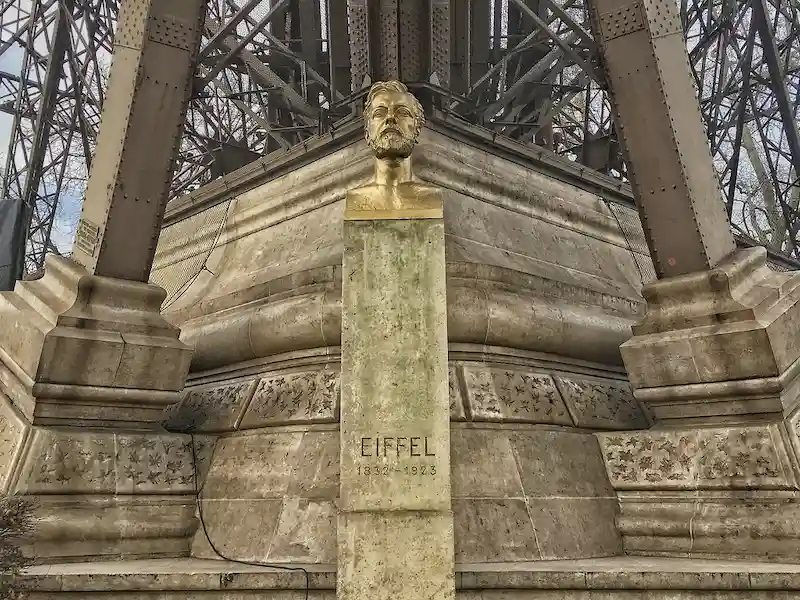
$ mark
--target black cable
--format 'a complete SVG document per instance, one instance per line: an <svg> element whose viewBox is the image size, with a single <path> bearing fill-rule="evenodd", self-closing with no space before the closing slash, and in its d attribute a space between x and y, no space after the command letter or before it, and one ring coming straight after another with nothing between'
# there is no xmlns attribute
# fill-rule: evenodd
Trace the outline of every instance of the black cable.
<svg viewBox="0 0 800 600"><path fill-rule="evenodd" d="M281 565L265 563L253 561L246 561L230 558L223 555L214 544L206 527L203 515L202 504L200 495L201 491L199 485L197 465L197 459L194 434L190 433L191 441L195 486L195 494L199 518L203 532L213 552L220 558L226 561L250 566L265 567L288 571L302 571L305 576L305 600L309 599L310 584L309 573L306 568L298 567L289 567Z"/></svg>

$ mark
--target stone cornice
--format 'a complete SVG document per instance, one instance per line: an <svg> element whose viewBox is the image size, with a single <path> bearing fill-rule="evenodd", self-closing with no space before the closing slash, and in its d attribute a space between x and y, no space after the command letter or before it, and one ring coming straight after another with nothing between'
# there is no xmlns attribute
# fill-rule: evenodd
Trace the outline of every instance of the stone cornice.
<svg viewBox="0 0 800 600"><path fill-rule="evenodd" d="M209 206L250 190L305 166L322 157L363 140L362 120L356 119L344 124L332 132L309 140L286 151L276 151L206 185L191 193L174 200L168 205L164 221L164 227L201 211ZM433 115L426 124L426 129L430 130L478 150L489 152L515 164L609 200L633 206L633 197L629 185L567 160L543 148L526 146L498 136L493 136L488 130L444 118L440 115Z"/></svg>

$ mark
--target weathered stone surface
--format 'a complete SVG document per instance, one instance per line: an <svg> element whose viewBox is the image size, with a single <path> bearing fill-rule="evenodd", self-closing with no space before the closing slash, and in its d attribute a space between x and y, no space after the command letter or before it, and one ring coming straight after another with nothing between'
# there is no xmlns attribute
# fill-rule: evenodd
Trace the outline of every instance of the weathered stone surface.
<svg viewBox="0 0 800 600"><path fill-rule="evenodd" d="M542 560L585 558L601 556L615 556L622 553L622 540L616 525L616 518L619 512L617 498L567 498L529 498L528 503L531 521L536 533Z"/></svg>
<svg viewBox="0 0 800 600"><path fill-rule="evenodd" d="M519 431L509 432L525 493L528 498L614 498L614 492L604 471L602 457L595 437L589 434L560 431Z"/></svg>
<svg viewBox="0 0 800 600"><path fill-rule="evenodd" d="M7 397L0 393L0 495L4 494L9 486L12 474L18 463L24 444L24 439L29 427L26 421L20 416Z"/></svg>
<svg viewBox="0 0 800 600"><path fill-rule="evenodd" d="M431 512L427 514L420 511L408 512L403 511L349 512L339 514L339 567L337 573L337 597L348 599L373 598L377 600L386 600L399 597L400 593L409 598L427 598L431 600L452 600L455 578L455 568L453 560L453 520L451 515L444 512Z"/></svg>
<svg viewBox="0 0 800 600"><path fill-rule="evenodd" d="M210 499L282 499L289 487L297 453L304 436L303 431L291 432L283 432L256 434L238 434L220 439L217 443L212 464L207 475L203 498Z"/></svg>
<svg viewBox="0 0 800 600"><path fill-rule="evenodd" d="M339 496L339 459L340 455L339 432L332 430L325 431L308 431L304 433L303 438L296 454L297 459L294 465L288 489L288 497L317 498L332 500Z"/></svg>
<svg viewBox="0 0 800 600"><path fill-rule="evenodd" d="M281 511L283 503L283 498L240 498L232 497L223 499L202 499L199 508L202 512L202 522L193 539L191 549L192 556L200 558L233 558L238 560L267 562L270 546Z"/></svg>
<svg viewBox="0 0 800 600"><path fill-rule="evenodd" d="M131 495L109 495L105 494L75 495L43 494L30 497L35 503L36 527L22 542L23 552L38 561L50 563L77 559L113 560L123 558L148 558L187 554L197 523L194 517L195 497L187 494Z"/></svg>
<svg viewBox="0 0 800 600"><path fill-rule="evenodd" d="M510 437L510 432L499 430L479 430L454 428L451 433L452 494L454 499L465 498L519 498L524 496L518 467Z"/></svg>
<svg viewBox="0 0 800 600"><path fill-rule="evenodd" d="M513 369L480 369L472 367L464 367L464 375L472 420L497 420L572 425L572 421L552 377L548 374L522 371Z"/></svg>
<svg viewBox="0 0 800 600"><path fill-rule="evenodd" d="M188 390L182 402L172 407L165 419L164 426L169 430L190 432L207 431L228 431L236 429L257 384L256 380L246 380L222 385L216 384L200 386Z"/></svg>
<svg viewBox="0 0 800 600"><path fill-rule="evenodd" d="M331 500L301 498L295 497L284 500L281 512L268 555L269 560L277 562L293 562L302 563L315 562L333 564L337 561L336 528L337 507Z"/></svg>
<svg viewBox="0 0 800 600"><path fill-rule="evenodd" d="M482 430L470 425L454 427L451 436L456 556L457 562L525 561L613 555L621 552L621 539L616 528L617 500L608 482L596 438L589 434L484 425Z"/></svg>
<svg viewBox="0 0 800 600"><path fill-rule="evenodd" d="M450 419L453 421L462 421L466 419L465 404L461 388L461 377L459 373L460 370L458 366L450 364L448 371L448 390L450 409Z"/></svg>
<svg viewBox="0 0 800 600"><path fill-rule="evenodd" d="M70 494L133 494L194 493L195 487L192 441L188 435L147 432L140 433L34 428L20 475L13 488L14 492L29 494L49 493ZM196 450L199 460L204 454L199 441Z"/></svg>
<svg viewBox="0 0 800 600"><path fill-rule="evenodd" d="M252 428L277 424L325 422L335 422L338 418L340 390L339 372L332 370L311 371L268 376L260 379L246 413L242 419L241 428Z"/></svg>
<svg viewBox="0 0 800 600"><path fill-rule="evenodd" d="M338 432L317 424L306 431L277 431L263 430L241 434L233 434L220 439L203 489L201 505L208 533L213 544L223 556L240 559L273 562L300 562L314 564L336 562L335 502L339 494L339 453ZM192 556L205 558L218 558L202 530L197 531L192 546Z"/></svg>
<svg viewBox="0 0 800 600"><path fill-rule="evenodd" d="M569 410L574 422L578 427L608 429L643 429L649 426L646 416L633 395L630 385L626 382L584 377L556 375L553 378Z"/></svg>
<svg viewBox="0 0 800 600"><path fill-rule="evenodd" d="M754 490L735 492L692 492L688 491L664 492L620 492L620 515L619 524L626 552L639 554L688 556L700 558L779 559L796 561L800 554L800 497L797 492L771 492Z"/></svg>
<svg viewBox="0 0 800 600"><path fill-rule="evenodd" d="M608 433L598 434L611 483L617 490L630 489L795 489L796 479L778 424L721 428L669 430L653 430L635 433Z"/></svg>
<svg viewBox="0 0 800 600"><path fill-rule="evenodd" d="M490 559L515 562L542 560L542 556L525 498L454 499L453 504L455 531L455 559L457 563L469 563L484 562Z"/></svg>
<svg viewBox="0 0 800 600"><path fill-rule="evenodd" d="M440 219L346 222L345 229L342 344L341 473L341 505L344 510L450 510L449 422L444 254L444 232Z"/></svg>
<svg viewBox="0 0 800 600"><path fill-rule="evenodd" d="M531 563L485 563L460 567L454 575L459 598L478 600L483 597L554 599L595 598L650 600L709 600L790 599L800 591L800 565L770 561L732 561L620 556L620 557ZM268 594L270 598L293 598L305 592L306 578L302 571L282 571L271 568L196 559L174 558L155 560L128 560L52 565L33 567L20 583L43 598L85 598L87 593L103 598L118 598L121 591L137 599L143 597L153 600L193 600L200 598L215 600L230 600L230 593L243 593L248 600L255 600L254 594ZM332 565L308 566L308 582L311 598L329 598L335 588L336 574Z"/></svg>

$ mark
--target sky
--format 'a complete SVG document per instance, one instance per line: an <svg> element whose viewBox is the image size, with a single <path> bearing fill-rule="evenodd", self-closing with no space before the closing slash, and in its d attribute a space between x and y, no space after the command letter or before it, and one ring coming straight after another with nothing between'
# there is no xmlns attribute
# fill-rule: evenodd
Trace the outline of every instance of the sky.
<svg viewBox="0 0 800 600"><path fill-rule="evenodd" d="M51 236L51 240L61 252L67 252L71 249L81 205L81 198L67 195L63 195L59 200L59 205ZM23 51L16 45L11 47L4 53L0 55L0 70L16 75L20 73L22 65ZM0 112L0 161L0 172L4 170L13 121L13 116L7 113Z"/></svg>
<svg viewBox="0 0 800 600"><path fill-rule="evenodd" d="M0 56L0 71L16 74L20 73L22 58L22 50L17 46L13 46ZM0 152L5 156L13 118L12 116L6 113L0 113Z"/></svg>

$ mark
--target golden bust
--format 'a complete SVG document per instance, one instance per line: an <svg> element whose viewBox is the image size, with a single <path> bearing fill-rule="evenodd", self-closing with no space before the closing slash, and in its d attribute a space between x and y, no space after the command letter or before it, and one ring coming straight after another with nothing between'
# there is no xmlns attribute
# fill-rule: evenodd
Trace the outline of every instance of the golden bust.
<svg viewBox="0 0 800 600"><path fill-rule="evenodd" d="M374 219L442 218L442 201L438 188L413 180L411 165L411 155L425 120L422 106L400 81L376 82L372 85L365 104L364 117L365 139L375 155L375 177L371 184L348 192L346 203L346 218L351 220Z"/></svg>

